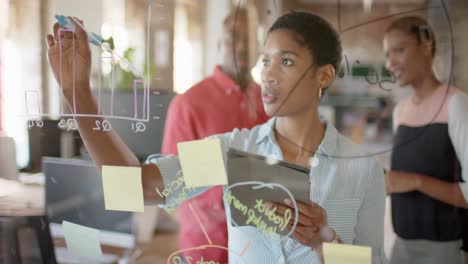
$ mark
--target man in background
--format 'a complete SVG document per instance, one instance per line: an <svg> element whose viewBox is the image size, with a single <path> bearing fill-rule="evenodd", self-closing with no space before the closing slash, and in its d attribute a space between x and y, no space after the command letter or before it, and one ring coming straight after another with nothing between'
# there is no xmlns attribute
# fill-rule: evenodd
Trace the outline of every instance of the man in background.
<svg viewBox="0 0 468 264"><path fill-rule="evenodd" d="M166 120L162 148L162 154L177 154L177 143L187 141L201 139L214 134L229 132L236 128L249 128L267 121L268 117L263 110L260 87L252 81L250 73L249 59L251 55L248 50L249 42L248 22L247 9L238 9L228 15L224 20L221 44L223 62L215 68L213 74L195 85L185 93L175 97L169 107ZM207 239L188 206L190 202L198 215L209 237L214 245L227 247L227 226L222 197L222 186L216 186L203 194L182 204L179 208L180 231L179 236L180 248L184 249L209 244ZM228 263L228 251L214 248L209 248L205 250L193 250L186 253L185 258L190 257L194 263L203 257L204 261L213 261L221 263Z"/></svg>

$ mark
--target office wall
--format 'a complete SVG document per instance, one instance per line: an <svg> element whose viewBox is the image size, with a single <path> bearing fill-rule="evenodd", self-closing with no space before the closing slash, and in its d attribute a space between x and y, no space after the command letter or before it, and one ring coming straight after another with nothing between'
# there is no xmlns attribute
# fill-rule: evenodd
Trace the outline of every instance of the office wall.
<svg viewBox="0 0 468 264"><path fill-rule="evenodd" d="M25 111L26 107L25 102L25 94L17 91L31 90L34 91L41 91L42 76L40 72L41 59L39 55L41 51L41 46L39 43L44 41L40 34L40 1L7 1L8 7L8 17L2 18L2 22L8 21L2 40L2 48L0 56L2 60L1 74L2 98L3 98L1 106L2 116L2 127L7 135L15 138L17 158L19 167L25 167L28 161L28 144Z"/></svg>
<svg viewBox="0 0 468 264"><path fill-rule="evenodd" d="M220 63L220 57L221 53L219 52L218 43L221 37L222 31L222 22L225 16L229 13L230 7L230 0L206 0L205 33L206 31L205 37L204 44L205 42L204 52L205 56L204 57L205 63L203 72L206 77L211 74L216 64Z"/></svg>
<svg viewBox="0 0 468 264"><path fill-rule="evenodd" d="M58 12L65 15L71 15L85 19L87 29L93 32L101 32L102 19L103 9L103 1L89 0L82 0L78 1L74 0L55 0L51 3L52 9L54 9Z"/></svg>
<svg viewBox="0 0 468 264"><path fill-rule="evenodd" d="M338 13L338 6L336 1L330 1L328 4L324 1L318 4L311 3L307 4L294 0L292 1L283 1L284 11L299 9L310 11L323 17L333 25L339 31L341 31L341 37L345 54L351 54L359 60L369 62L383 62L385 57L382 51L383 30L392 20L391 18L377 21L373 23L365 23L367 22L382 18L390 15L412 10L421 9L427 5L424 3L397 4L385 3L373 4L370 10L366 12L361 2L354 2L350 4L343 0ZM412 15L424 15L424 11L411 12ZM356 26L353 29L350 25Z"/></svg>
<svg viewBox="0 0 468 264"><path fill-rule="evenodd" d="M452 21L454 28L455 59L454 60L454 84L468 93L468 74L466 74L466 69L468 69L468 34L466 34L468 26L468 10L466 7L466 1L456 1L452 0L451 3L451 9L450 7Z"/></svg>

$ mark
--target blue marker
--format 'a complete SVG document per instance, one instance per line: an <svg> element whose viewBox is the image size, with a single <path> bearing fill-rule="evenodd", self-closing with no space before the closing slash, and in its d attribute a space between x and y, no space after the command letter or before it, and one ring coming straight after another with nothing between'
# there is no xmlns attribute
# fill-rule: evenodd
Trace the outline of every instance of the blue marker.
<svg viewBox="0 0 468 264"><path fill-rule="evenodd" d="M55 17L60 26L61 26L70 30L75 33L77 24L87 33L89 42L96 46L100 46L102 45L104 41L101 36L97 34L92 32L88 32L81 24L73 19L71 20L68 18L62 15L55 15Z"/></svg>

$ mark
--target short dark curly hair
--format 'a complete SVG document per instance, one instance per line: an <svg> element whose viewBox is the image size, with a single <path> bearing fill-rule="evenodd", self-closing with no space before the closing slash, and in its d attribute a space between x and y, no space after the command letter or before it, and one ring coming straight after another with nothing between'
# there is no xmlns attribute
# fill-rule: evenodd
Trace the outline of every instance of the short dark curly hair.
<svg viewBox="0 0 468 264"><path fill-rule="evenodd" d="M338 32L326 20L319 16L312 13L297 11L292 11L279 17L273 24L268 31L268 34L278 29L287 29L297 34L299 38L299 44L307 47L312 55L314 65L319 66L330 64L334 67L336 75L338 73L340 68L342 56L342 50L341 41Z"/></svg>

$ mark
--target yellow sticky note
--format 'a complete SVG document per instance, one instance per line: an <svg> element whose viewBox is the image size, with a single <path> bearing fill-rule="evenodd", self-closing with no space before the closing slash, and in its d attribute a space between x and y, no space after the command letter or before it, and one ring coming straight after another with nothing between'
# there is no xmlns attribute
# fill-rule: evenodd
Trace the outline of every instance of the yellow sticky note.
<svg viewBox="0 0 468 264"><path fill-rule="evenodd" d="M323 243L323 250L324 260L326 264L371 264L371 257L372 252L370 247L358 246L342 244Z"/></svg>
<svg viewBox="0 0 468 264"><path fill-rule="evenodd" d="M105 207L106 210L126 211L139 212L144 212L144 203L142 183L141 167L111 166L102 166L102 180L104 197Z"/></svg>
<svg viewBox="0 0 468 264"><path fill-rule="evenodd" d="M93 259L99 259L103 258L103 253L99 241L99 230L79 225L65 221L62 222L62 228L67 247L69 251L78 257Z"/></svg>
<svg viewBox="0 0 468 264"><path fill-rule="evenodd" d="M227 177L221 149L221 144L219 139L204 139L202 140L198 140L179 143L177 145L179 157L185 181L187 187L199 187L206 186L223 185L227 184Z"/></svg>

